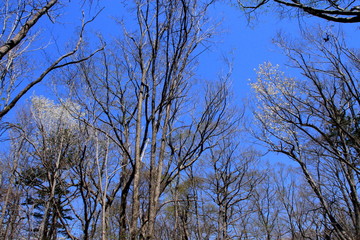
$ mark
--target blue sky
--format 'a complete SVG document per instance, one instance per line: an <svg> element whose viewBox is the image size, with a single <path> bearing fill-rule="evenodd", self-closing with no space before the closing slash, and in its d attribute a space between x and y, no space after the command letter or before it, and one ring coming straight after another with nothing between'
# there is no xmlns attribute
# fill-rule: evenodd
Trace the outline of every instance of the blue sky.
<svg viewBox="0 0 360 240"><path fill-rule="evenodd" d="M280 19L278 14L270 10L266 11L261 11L257 18L249 23L241 11L235 6L231 6L223 1L217 1L210 9L209 14L213 22L221 22L216 31L217 33L213 39L213 44L209 50L205 52L200 56L198 74L206 79L210 80L215 77L222 71L227 71L227 67L223 61L224 56L228 56L230 60L233 59L233 76L234 90L238 96L245 96L249 91L248 80L256 77L254 69L260 64L269 61L275 64L286 65L286 59L281 52L271 41L276 35L280 31L290 35L292 37L300 36L300 30L308 28L320 23L328 26L332 25L336 28L342 25L334 23L328 23L324 20L320 20L316 18L307 16L298 18L297 17ZM85 12L85 17L88 19L101 9L103 9L94 22L89 25L87 29L87 37L92 40L96 39L96 34L100 32L108 43L121 34L121 28L115 21L119 19L124 19L129 20L132 14L122 1L104 0L94 4L90 12ZM64 41L69 43L73 42L77 37L73 35L78 30L81 23L81 8L76 1L72 1L70 7L66 7L63 14L59 20L63 23L60 27L49 24L48 20L44 19L45 33L51 34L53 38L60 42ZM345 24L346 28L352 33L351 40L356 43L360 36L358 28L359 24ZM67 11L71 8L71 12Z"/></svg>

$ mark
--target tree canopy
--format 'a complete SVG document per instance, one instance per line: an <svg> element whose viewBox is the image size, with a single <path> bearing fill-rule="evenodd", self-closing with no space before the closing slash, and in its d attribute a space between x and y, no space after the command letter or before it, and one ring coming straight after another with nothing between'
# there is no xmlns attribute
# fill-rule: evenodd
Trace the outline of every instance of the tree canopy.
<svg viewBox="0 0 360 240"><path fill-rule="evenodd" d="M290 38L281 32L273 41L287 59L285 64L263 58L256 72L256 79L250 80L246 101L238 101L244 91L235 87L249 77L238 77L236 69L250 69L250 55L237 56L243 60L242 66L226 53L223 61L206 58L222 47L222 23L214 20L214 15L226 4L230 4L247 26L246 19L232 2L207 0L139 0L120 3L95 1L60 1L5 0L0 7L1 30L0 37L0 239L86 239L173 239L177 240L194 239L300 239L358 240L360 235L360 90L360 50L349 46L346 37L338 27L358 22L360 10L354 1L320 1L284 0L237 1L247 14L267 6L282 13L296 12L318 18L319 26L302 30L300 36ZM235 39L236 46L244 53L257 54L241 39ZM108 14L119 13L112 19L99 18L104 10ZM207 79L199 68L202 63L211 77ZM229 70L213 74L215 67ZM72 30L73 20L77 26Z"/></svg>

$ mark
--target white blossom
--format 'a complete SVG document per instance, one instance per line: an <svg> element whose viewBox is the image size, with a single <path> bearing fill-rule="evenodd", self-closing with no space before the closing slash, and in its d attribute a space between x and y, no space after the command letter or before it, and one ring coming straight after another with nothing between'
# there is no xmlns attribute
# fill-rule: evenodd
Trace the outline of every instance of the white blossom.
<svg viewBox="0 0 360 240"><path fill-rule="evenodd" d="M78 125L76 120L73 116L75 112L77 115L80 111L80 106L68 100L63 101L61 104L55 104L54 101L42 96L35 96L31 98L31 108L30 110L36 124L41 127L43 131L49 134L57 131L61 129L75 130Z"/></svg>
<svg viewBox="0 0 360 240"><path fill-rule="evenodd" d="M294 133L293 129L289 123L286 120L297 115L297 110L294 106L295 104L290 101L294 100L293 96L297 96L302 97L298 93L298 84L295 79L286 77L282 71L280 71L278 65L274 66L268 62L260 65L257 71L258 76L256 82L250 84L255 92L257 101L256 102L257 107L256 114L257 119L269 130L272 132L276 132L276 135L284 139L289 139Z"/></svg>

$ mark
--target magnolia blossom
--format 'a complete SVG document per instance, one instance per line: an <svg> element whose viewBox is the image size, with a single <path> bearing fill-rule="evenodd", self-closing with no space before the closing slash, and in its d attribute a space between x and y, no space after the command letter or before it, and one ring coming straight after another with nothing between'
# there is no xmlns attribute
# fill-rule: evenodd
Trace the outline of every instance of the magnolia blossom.
<svg viewBox="0 0 360 240"><path fill-rule="evenodd" d="M298 113L294 101L294 96L302 96L298 92L299 87L295 79L286 77L283 72L280 71L278 65L273 66L270 62L260 65L257 71L257 81L251 84L251 86L254 90L256 95L256 105L257 109L255 114L258 120L272 132L276 132L278 137L289 139L294 133L290 123L287 120L292 117L296 118Z"/></svg>
<svg viewBox="0 0 360 240"><path fill-rule="evenodd" d="M68 100L63 101L61 104L55 104L54 101L49 99L42 96L35 96L31 98L31 113L34 120L37 125L45 132L49 134L56 132L60 129L74 130L79 126L76 120L73 116L80 112L80 106Z"/></svg>

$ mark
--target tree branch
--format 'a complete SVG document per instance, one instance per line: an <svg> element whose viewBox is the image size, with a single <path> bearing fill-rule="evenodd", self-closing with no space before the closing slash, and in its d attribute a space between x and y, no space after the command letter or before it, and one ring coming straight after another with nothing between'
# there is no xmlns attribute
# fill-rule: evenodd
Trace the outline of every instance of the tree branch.
<svg viewBox="0 0 360 240"><path fill-rule="evenodd" d="M45 6L36 12L31 19L30 19L23 25L18 33L11 39L0 47L0 60L12 49L16 47L26 36L29 31L37 22L43 15L47 13L49 9L53 7L58 1L59 0L52 0Z"/></svg>

